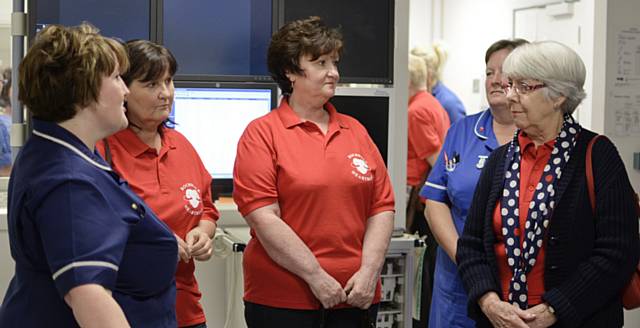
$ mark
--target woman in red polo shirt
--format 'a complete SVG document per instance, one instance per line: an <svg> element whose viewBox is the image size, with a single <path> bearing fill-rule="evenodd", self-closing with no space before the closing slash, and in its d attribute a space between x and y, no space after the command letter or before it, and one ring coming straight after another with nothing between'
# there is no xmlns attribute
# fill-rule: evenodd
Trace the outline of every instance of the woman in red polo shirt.
<svg viewBox="0 0 640 328"><path fill-rule="evenodd" d="M460 274L469 296L469 314L479 327L620 327L623 323L621 293L638 262L638 221L635 215L632 189L622 161L614 145L604 137L594 142L592 157L596 196L594 216L588 196L585 167L587 145L596 134L581 127L571 115L584 97L585 66L579 56L565 45L550 40L523 45L512 51L503 63L503 72L508 77L507 98L517 131L511 142L495 150L486 162L458 245L456 257Z"/></svg>
<svg viewBox="0 0 640 328"><path fill-rule="evenodd" d="M179 327L206 327L204 312L199 302L201 295L194 274L195 266L193 260L204 261L210 259L212 252L212 242L219 214L212 201L210 191L212 179L194 148L182 134L165 126L171 110L174 94L173 77L177 69L176 60L168 49L146 40L128 41L126 45L131 66L128 72L122 76L130 91L127 101L128 128L104 140L98 147L112 167L173 231L178 242L180 259L176 273L176 310Z"/></svg>
<svg viewBox="0 0 640 328"><path fill-rule="evenodd" d="M362 327L363 323L370 325L375 322L380 294L379 276L393 227L394 198L389 179L382 157L363 126L351 117L338 113L328 100L334 95L339 76L337 64L342 48L342 37L336 30L326 27L318 16L285 24L273 37L268 52L268 64L271 74L285 94L278 108L249 124L239 141L234 173L234 200L251 228L252 238L244 252L245 318L249 327Z"/></svg>

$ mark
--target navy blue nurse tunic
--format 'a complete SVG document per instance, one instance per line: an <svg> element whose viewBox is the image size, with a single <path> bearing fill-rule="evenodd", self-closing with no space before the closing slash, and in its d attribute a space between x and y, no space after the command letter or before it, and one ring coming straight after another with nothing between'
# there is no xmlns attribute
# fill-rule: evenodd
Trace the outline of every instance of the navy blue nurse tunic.
<svg viewBox="0 0 640 328"><path fill-rule="evenodd" d="M177 263L177 244L172 232L156 216L109 167L100 156L90 150L73 134L54 123L35 120L33 134L16 159L9 186L8 221L11 254L15 261L15 272L0 309L0 327L77 327L72 311L63 298L74 287L86 284L99 284L110 290L132 327L176 327L175 308L175 284L174 275Z"/></svg>
<svg viewBox="0 0 640 328"><path fill-rule="evenodd" d="M427 199L443 203L449 207L458 235L462 234L468 210L471 204L477 182L482 169L486 160L492 151L499 146L493 131L493 118L491 113L488 109L482 112L463 118L449 129L440 154L420 194ZM429 327L475 327L475 323L467 315L467 295L457 271L457 267L442 248L437 248L435 275L429 321Z"/></svg>

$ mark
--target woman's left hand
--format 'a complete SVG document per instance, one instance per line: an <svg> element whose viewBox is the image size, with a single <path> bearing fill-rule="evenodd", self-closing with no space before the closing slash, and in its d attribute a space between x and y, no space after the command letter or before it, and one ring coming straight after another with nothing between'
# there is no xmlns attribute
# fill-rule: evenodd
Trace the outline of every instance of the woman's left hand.
<svg viewBox="0 0 640 328"><path fill-rule="evenodd" d="M212 253L213 249L212 247L213 243L211 239L208 234L199 227L195 227L195 228L188 232L186 236L186 242L190 250L190 253L193 258L200 261L205 261L211 258Z"/></svg>
<svg viewBox="0 0 640 328"><path fill-rule="evenodd" d="M345 287L345 291L347 294L347 303L355 307L363 309L368 309L372 303L376 288L377 280L377 272L360 268L348 281Z"/></svg>
<svg viewBox="0 0 640 328"><path fill-rule="evenodd" d="M535 319L526 323L531 327L536 327L534 328L543 327L549 327L556 323L557 319L555 315L550 311L550 307L548 303L543 303L535 306L525 311L535 315Z"/></svg>

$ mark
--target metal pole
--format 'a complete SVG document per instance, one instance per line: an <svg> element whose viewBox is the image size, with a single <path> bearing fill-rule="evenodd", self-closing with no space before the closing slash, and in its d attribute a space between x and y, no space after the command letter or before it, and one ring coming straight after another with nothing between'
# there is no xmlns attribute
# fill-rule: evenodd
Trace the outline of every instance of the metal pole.
<svg viewBox="0 0 640 328"><path fill-rule="evenodd" d="M27 29L25 7L25 0L13 0L13 10L11 20L12 42L12 87L11 98L12 116L11 141L12 151L14 159L18 152L19 148L23 145L25 140L24 115L21 104L18 99L19 71L19 66L23 57L26 32Z"/></svg>

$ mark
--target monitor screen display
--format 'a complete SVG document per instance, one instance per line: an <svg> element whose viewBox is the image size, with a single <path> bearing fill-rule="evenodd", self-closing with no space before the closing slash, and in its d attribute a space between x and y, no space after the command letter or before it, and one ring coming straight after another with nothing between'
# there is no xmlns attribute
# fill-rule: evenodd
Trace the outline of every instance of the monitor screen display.
<svg viewBox="0 0 640 328"><path fill-rule="evenodd" d="M320 16L329 27L339 27L344 39L344 47L339 67L341 82L357 83L391 84L393 80L394 15L394 0L378 0L356 1L333 0L313 1L287 0L279 0L279 10L283 12L279 22L279 27L287 22L311 16Z"/></svg>
<svg viewBox="0 0 640 328"><path fill-rule="evenodd" d="M162 19L162 43L172 51L179 64L177 74L179 79L192 80L201 76L219 81L266 81L268 74L266 63L267 48L271 37L272 23L272 0L188 0L164 0Z"/></svg>
<svg viewBox="0 0 640 328"><path fill-rule="evenodd" d="M364 126L372 139L377 146L384 160L387 165L388 134L389 124L389 96L336 95L329 101L335 106L337 111L355 118Z"/></svg>
<svg viewBox="0 0 640 328"><path fill-rule="evenodd" d="M268 113L276 105L277 89L275 84L240 83L236 84L224 83L211 83L183 82L175 81L175 96L172 112L170 117L175 124L175 129L183 134L195 148L207 169L214 179L214 186L221 187L220 193L225 194L230 193L237 143L247 125L253 120Z"/></svg>
<svg viewBox="0 0 640 328"><path fill-rule="evenodd" d="M86 21L99 28L102 35L110 37L116 37L124 41L132 39L151 39L150 29L152 17L151 1L112 0L108 1L98 0L34 0L28 2L30 24L35 24L30 32L31 40L37 31L50 24L61 24L67 26L74 26Z"/></svg>

